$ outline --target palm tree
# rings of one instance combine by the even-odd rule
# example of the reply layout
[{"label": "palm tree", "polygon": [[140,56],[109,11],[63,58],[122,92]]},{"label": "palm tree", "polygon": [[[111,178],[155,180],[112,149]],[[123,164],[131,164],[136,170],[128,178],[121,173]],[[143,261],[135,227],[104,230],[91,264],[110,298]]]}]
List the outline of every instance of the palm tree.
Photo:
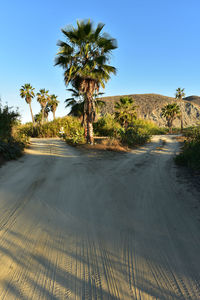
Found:
[{"label": "palm tree", "polygon": [[136,106],[134,105],[134,101],[132,98],[126,97],[122,97],[119,102],[116,102],[115,107],[115,119],[125,128],[127,128],[129,124],[131,124],[136,117],[136,110],[135,112]]},{"label": "palm tree", "polygon": [[20,91],[20,94],[21,98],[25,98],[25,100],[29,106],[31,114],[33,124],[35,124],[35,122],[32,110],[31,103],[32,99],[35,95],[34,92],[34,88],[29,84],[25,84],[21,87]]},{"label": "palm tree", "polygon": [[48,104],[50,109],[53,114],[53,118],[55,121],[55,114],[57,107],[59,103],[59,101],[57,99],[58,96],[54,95],[56,94],[51,94],[53,95],[50,95]]},{"label": "palm tree", "polygon": [[49,100],[48,90],[43,89],[39,89],[41,90],[37,93],[37,101],[40,103],[42,112],[42,119],[41,123],[43,124],[44,123],[44,119],[45,109],[47,104]]},{"label": "palm tree", "polygon": [[[184,88],[183,89],[179,88],[176,89],[176,94],[175,95],[176,99],[178,99],[182,101],[183,97],[185,97]],[[182,114],[180,114],[181,126],[181,132],[183,129],[183,121]]]},{"label": "palm tree", "polygon": [[162,110],[161,116],[165,117],[167,121],[167,125],[169,128],[169,132],[172,133],[172,131],[173,121],[178,117],[180,117],[180,107],[176,104],[178,103],[171,103],[173,104],[169,104],[163,107]]},{"label": "palm tree", "polygon": [[64,68],[64,79],[66,85],[71,84],[78,87],[80,94],[84,94],[84,110],[86,114],[86,125],[87,143],[93,144],[93,123],[95,115],[95,104],[93,100],[93,95],[99,91],[100,86],[104,88],[106,83],[110,78],[111,73],[116,73],[116,69],[114,67],[107,64],[112,50],[117,49],[116,40],[101,32],[105,24],[98,24],[95,30],[92,23],[89,19],[88,21],[83,21],[77,22],[77,28],[72,27],[68,27],[62,30],[67,42],[60,41],[58,42],[59,50],[55,61],[55,65],[58,65]]}]

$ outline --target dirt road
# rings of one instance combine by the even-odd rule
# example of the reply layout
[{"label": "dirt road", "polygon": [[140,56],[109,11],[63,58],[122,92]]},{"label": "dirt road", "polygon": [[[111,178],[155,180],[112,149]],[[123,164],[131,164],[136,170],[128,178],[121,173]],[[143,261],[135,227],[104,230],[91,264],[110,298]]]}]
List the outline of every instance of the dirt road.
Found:
[{"label": "dirt road", "polygon": [[177,179],[172,157],[178,149],[178,145],[174,137],[158,136],[148,145],[126,154],[94,152],[81,152],[56,139],[34,139],[26,155],[17,161],[7,163],[0,170],[0,299],[10,300],[15,299],[51,299],[55,300],[66,299],[163,299],[200,299],[200,223],[198,219],[198,194],[191,192],[187,184]]}]

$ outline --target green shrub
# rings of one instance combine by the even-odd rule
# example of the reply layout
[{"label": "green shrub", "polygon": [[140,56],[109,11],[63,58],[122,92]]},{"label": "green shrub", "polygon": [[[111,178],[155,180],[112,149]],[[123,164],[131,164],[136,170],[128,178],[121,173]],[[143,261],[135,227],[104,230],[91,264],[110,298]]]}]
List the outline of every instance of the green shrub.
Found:
[{"label": "green shrub", "polygon": [[139,145],[143,144],[149,141],[150,141],[151,136],[148,131],[144,128],[136,127],[131,127],[126,130],[122,130],[119,132],[120,134],[122,144],[127,144],[128,146],[132,146]]},{"label": "green shrub", "polygon": [[101,116],[97,122],[93,124],[94,130],[95,135],[99,136],[103,136],[116,137],[118,133],[118,131],[122,128],[120,124],[113,118],[115,117],[109,114],[107,114],[102,117]]},{"label": "green shrub", "polygon": [[190,167],[194,169],[200,169],[200,126],[196,126],[198,127],[193,127],[185,129],[184,131],[184,135],[185,135],[187,140],[185,141],[180,154],[179,154],[175,157],[175,161],[178,165],[182,165]]},{"label": "green shrub", "polygon": [[158,135],[165,134],[169,132],[168,128],[162,127],[157,126],[154,122],[146,120],[140,119],[138,119],[134,121],[133,126],[133,127],[142,128],[150,135]]},{"label": "green shrub", "polygon": [[[82,143],[85,142],[84,135],[84,130],[79,119],[75,117],[69,116],[61,118],[57,118],[55,121],[48,122],[42,125],[35,125],[34,127],[32,123],[25,124],[18,127],[18,134],[23,136],[44,138],[48,138],[62,136],[68,142],[72,144]],[[62,131],[63,133],[60,132]]]},{"label": "green shrub", "polygon": [[8,140],[10,141],[5,142],[1,140],[0,141],[0,154],[2,154],[5,159],[8,160],[15,159],[21,156],[24,148],[24,143],[19,142],[14,140],[15,139]]},{"label": "green shrub", "polygon": [[19,124],[19,113],[6,105],[7,106],[2,106],[0,103],[0,153],[6,160],[15,159],[20,156],[21,156],[26,143],[25,144],[26,137],[24,136],[16,135],[15,137],[15,131],[14,129],[17,124]]},{"label": "green shrub", "polygon": [[18,111],[15,111],[11,108],[6,105],[4,106],[3,107],[0,101],[0,139],[4,141],[6,141],[12,137],[12,129],[14,125],[16,125],[19,121],[19,115]]}]

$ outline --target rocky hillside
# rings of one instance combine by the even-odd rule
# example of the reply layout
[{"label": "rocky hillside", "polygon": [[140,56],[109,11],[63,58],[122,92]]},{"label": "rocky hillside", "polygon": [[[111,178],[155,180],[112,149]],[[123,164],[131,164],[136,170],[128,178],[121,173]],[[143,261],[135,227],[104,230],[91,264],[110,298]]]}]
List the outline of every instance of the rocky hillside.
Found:
[{"label": "rocky hillside", "polygon": [[185,97],[184,100],[187,101],[194,103],[200,106],[200,97],[198,96],[193,95],[191,96]]},{"label": "rocky hillside", "polygon": [[[137,107],[137,112],[138,118],[140,118],[154,121],[154,122],[160,126],[166,126],[166,121],[161,116],[161,108],[169,103],[176,102],[179,104],[182,113],[184,126],[186,127],[190,126],[195,125],[200,121],[200,105],[196,104],[193,100],[189,101],[186,100],[180,101],[174,98],[156,94],[135,94],[131,95],[116,96],[106,97],[101,98],[106,104],[102,109],[101,114],[109,113],[113,114],[114,110],[115,101],[119,101],[120,98],[127,96],[133,98]],[[180,127],[180,120],[175,120],[174,126]]]}]

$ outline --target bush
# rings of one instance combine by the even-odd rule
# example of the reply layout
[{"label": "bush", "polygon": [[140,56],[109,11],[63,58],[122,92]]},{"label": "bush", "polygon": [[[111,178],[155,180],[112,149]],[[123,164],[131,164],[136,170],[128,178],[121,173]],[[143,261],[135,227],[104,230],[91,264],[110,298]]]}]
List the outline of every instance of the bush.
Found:
[{"label": "bush", "polygon": [[132,146],[139,145],[143,144],[149,141],[150,141],[151,136],[148,131],[144,128],[136,127],[131,127],[126,130],[122,130],[120,131],[121,141],[123,144],[127,144],[128,146]]},{"label": "bush", "polygon": [[20,122],[19,119],[19,115],[18,111],[14,111],[13,109],[8,107],[7,105],[3,107],[0,103],[0,155],[2,155],[6,160],[15,159],[21,156],[26,143],[25,144],[26,137],[19,136],[14,134],[14,127]]},{"label": "bush", "polygon": [[46,138],[57,137],[61,136],[68,142],[72,144],[82,143],[85,142],[84,135],[84,130],[79,119],[75,117],[69,116],[61,118],[57,118],[55,121],[48,122],[42,125],[35,125],[34,127],[32,123],[25,124],[18,127],[18,135],[32,137]]},{"label": "bush", "polygon": [[16,125],[19,121],[19,115],[18,111],[15,111],[11,108],[7,106],[7,105],[3,107],[0,101],[0,138],[2,141],[6,141],[10,139],[12,136],[12,129],[14,125]]},{"label": "bush", "polygon": [[186,140],[183,145],[181,153],[179,154],[175,157],[175,161],[178,165],[182,165],[190,167],[194,169],[200,169],[200,126],[196,126],[198,127],[193,127],[185,129],[184,132],[185,137],[186,135]]},{"label": "bush", "polygon": [[168,128],[162,127],[157,126],[154,122],[146,120],[140,119],[138,119],[134,121],[133,127],[135,128],[135,127],[144,129],[149,135],[158,135],[165,134],[169,132]]},{"label": "bush", "polygon": [[8,140],[10,141],[5,142],[1,140],[0,141],[0,154],[2,154],[5,159],[8,160],[15,159],[21,156],[24,148],[25,147],[24,143],[19,142],[14,140],[15,139]]},{"label": "bush", "polygon": [[113,118],[115,117],[109,114],[107,114],[102,117],[95,123],[93,124],[94,130],[95,135],[100,136],[106,136],[113,137],[117,137],[118,133],[119,130],[122,129],[121,125]]}]

